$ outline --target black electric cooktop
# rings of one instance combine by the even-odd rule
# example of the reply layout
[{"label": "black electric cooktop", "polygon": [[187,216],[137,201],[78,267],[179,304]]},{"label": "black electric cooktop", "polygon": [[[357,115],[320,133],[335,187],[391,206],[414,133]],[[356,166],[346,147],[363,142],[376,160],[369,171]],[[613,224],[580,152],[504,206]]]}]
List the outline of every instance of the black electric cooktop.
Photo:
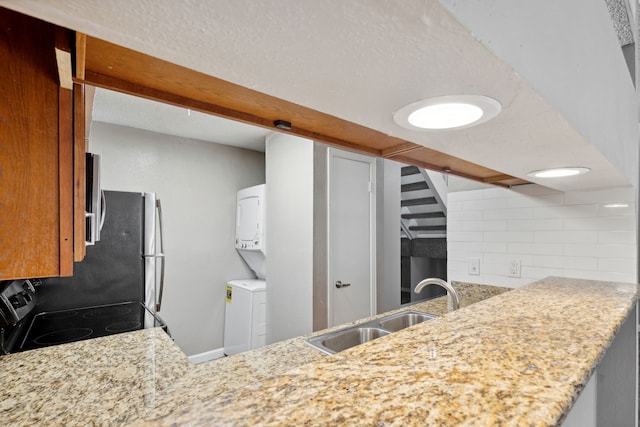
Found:
[{"label": "black electric cooktop", "polygon": [[91,307],[39,313],[34,316],[22,341],[17,351],[22,351],[77,341],[159,326],[168,331],[164,322],[150,311],[141,302],[125,302],[121,303]]}]

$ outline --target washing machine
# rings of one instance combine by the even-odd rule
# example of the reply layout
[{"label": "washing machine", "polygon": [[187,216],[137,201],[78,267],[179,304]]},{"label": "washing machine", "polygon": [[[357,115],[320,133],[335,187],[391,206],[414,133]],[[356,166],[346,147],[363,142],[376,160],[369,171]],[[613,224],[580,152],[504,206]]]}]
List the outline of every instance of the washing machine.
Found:
[{"label": "washing machine", "polygon": [[224,327],[224,351],[227,356],[257,348],[265,345],[266,339],[266,281],[259,279],[244,279],[242,280],[233,280],[227,283],[226,290],[225,320]]}]

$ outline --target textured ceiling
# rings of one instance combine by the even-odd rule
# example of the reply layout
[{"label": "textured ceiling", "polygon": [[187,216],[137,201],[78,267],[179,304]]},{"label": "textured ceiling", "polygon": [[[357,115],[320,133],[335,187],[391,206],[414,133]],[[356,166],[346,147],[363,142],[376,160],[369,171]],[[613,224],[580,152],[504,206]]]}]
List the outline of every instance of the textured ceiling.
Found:
[{"label": "textured ceiling", "polygon": [[[608,9],[611,16],[611,20],[621,47],[633,43],[633,34],[629,17],[629,12],[627,8],[627,0],[605,0]],[[634,2],[638,0],[630,0]]]},{"label": "textured ceiling", "polygon": [[[629,184],[625,177],[527,81],[483,44],[438,1],[412,0],[371,1],[367,0],[275,0],[271,1],[139,0],[134,2],[122,0],[0,0],[1,4],[75,30],[209,74],[231,82],[375,129],[511,175],[526,178],[527,172],[545,167],[577,165],[592,167],[592,174],[552,183],[540,182],[561,190]],[[392,120],[393,112],[404,105],[426,97],[456,93],[476,93],[492,96],[501,102],[504,110],[498,117],[478,127],[450,132],[415,132],[400,128]]]}]

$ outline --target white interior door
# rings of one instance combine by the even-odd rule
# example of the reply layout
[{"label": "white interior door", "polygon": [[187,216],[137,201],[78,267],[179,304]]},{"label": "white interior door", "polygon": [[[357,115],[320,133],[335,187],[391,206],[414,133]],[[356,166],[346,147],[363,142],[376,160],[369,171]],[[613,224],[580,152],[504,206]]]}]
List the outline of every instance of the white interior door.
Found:
[{"label": "white interior door", "polygon": [[329,272],[329,324],[333,326],[374,315],[375,305],[374,237],[375,213],[374,209],[375,159],[370,157],[333,149],[329,149],[329,242],[328,246]]}]

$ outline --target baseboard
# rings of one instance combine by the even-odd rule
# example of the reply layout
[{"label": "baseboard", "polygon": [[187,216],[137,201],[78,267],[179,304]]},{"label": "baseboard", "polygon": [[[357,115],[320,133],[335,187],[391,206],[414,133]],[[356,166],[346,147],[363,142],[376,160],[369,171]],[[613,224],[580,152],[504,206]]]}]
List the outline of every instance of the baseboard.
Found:
[{"label": "baseboard", "polygon": [[214,360],[225,356],[224,352],[224,348],[216,349],[201,353],[189,356],[188,358],[192,364],[198,364]]}]

